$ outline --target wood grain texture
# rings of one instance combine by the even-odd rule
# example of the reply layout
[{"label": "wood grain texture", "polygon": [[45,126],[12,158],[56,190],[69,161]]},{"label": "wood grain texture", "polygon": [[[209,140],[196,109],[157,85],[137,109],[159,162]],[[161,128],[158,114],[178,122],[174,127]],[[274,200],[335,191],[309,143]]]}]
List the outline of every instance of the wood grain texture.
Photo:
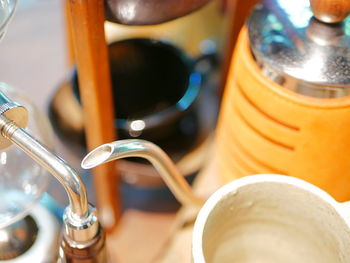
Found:
[{"label": "wood grain texture", "polygon": [[[114,118],[113,113],[112,96],[107,46],[105,41],[104,30],[104,2],[99,0],[89,0],[85,1],[77,0],[67,0],[70,17],[75,58],[79,77],[79,87],[83,106],[85,129],[88,149],[90,150],[102,144],[115,140],[115,130],[113,126],[113,122]],[[106,230],[113,230],[120,216],[120,206],[118,189],[117,185],[118,179],[115,175],[115,163],[108,163],[93,170],[96,201],[102,224]]]},{"label": "wood grain texture", "polygon": [[227,14],[229,21],[228,31],[226,36],[225,53],[223,57],[223,62],[222,73],[219,88],[220,97],[222,96],[227,80],[227,75],[228,75],[232,57],[235,45],[240,31],[253,7],[260,1],[258,0],[223,0],[225,4]]},{"label": "wood grain texture", "polygon": [[346,18],[349,15],[350,11],[350,0],[310,0],[310,3],[315,17],[319,20],[326,23],[335,23],[340,22]]},{"label": "wood grain texture", "polygon": [[66,42],[67,58],[67,64],[69,67],[73,67],[75,63],[74,54],[74,49],[72,36],[72,32],[71,28],[72,28],[71,24],[71,20],[69,7],[69,3],[68,1],[64,1],[63,4],[64,15],[65,25],[65,38]]}]

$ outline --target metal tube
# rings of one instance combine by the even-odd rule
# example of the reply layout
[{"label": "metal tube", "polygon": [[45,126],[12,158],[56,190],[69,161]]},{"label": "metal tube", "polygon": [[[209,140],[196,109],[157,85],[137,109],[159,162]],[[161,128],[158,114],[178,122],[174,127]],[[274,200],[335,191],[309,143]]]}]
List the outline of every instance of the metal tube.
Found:
[{"label": "metal tube", "polygon": [[[105,237],[99,223],[94,207],[88,205],[87,195],[85,187],[76,171],[67,163],[64,160],[52,153],[43,145],[20,127],[25,127],[27,122],[27,112],[23,107],[12,101],[0,92],[0,149],[6,148],[11,142],[30,156],[33,160],[46,169],[62,184],[66,191],[69,198],[70,205],[65,210],[63,217],[63,224],[64,230],[63,235],[66,251],[74,251],[73,255],[69,255],[69,262],[73,262],[73,259],[77,259],[80,263],[79,257],[83,251],[94,251],[95,253],[87,260],[82,260],[85,262],[106,262],[105,258],[99,256],[96,260],[93,259],[94,255],[103,255],[105,250],[104,242]],[[59,254],[62,259],[66,256],[64,252]],[[98,254],[95,250],[98,249]],[[100,240],[100,242],[95,241]]]},{"label": "metal tube", "polygon": [[49,171],[63,186],[68,194],[72,216],[77,220],[88,217],[89,211],[86,191],[85,187],[77,173],[72,167],[63,160],[49,151],[39,142],[29,134],[4,116],[0,114],[0,125],[1,135],[10,140],[25,152],[38,163]]},{"label": "metal tube", "polygon": [[135,139],[128,140],[121,140],[99,146],[88,154],[82,161],[82,167],[85,169],[89,169],[110,161],[123,158],[132,157],[139,157],[144,158],[151,162],[160,174],[178,201],[183,204],[199,206],[203,205],[204,199],[194,195],[189,185],[179,172],[175,165],[164,151],[156,145],[147,141]]}]

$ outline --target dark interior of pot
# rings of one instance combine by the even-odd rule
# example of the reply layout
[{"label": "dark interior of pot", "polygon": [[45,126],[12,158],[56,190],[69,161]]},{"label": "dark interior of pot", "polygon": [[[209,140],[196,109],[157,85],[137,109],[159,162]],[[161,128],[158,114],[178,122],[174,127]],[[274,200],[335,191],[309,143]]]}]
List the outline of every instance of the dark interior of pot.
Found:
[{"label": "dark interior of pot", "polygon": [[[159,112],[177,103],[185,93],[187,89],[190,72],[190,67],[189,63],[179,50],[171,45],[158,41],[150,39],[128,39],[110,44],[109,49],[110,64],[113,92],[113,99],[115,107],[115,114],[120,119],[135,119]],[[78,81],[77,76],[74,76],[73,89],[79,100]]]}]

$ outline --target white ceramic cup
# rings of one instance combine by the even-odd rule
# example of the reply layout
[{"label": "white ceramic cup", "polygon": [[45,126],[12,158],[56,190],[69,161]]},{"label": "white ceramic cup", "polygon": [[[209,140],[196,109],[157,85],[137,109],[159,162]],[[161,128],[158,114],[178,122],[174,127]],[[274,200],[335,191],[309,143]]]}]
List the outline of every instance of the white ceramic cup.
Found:
[{"label": "white ceramic cup", "polygon": [[194,228],[192,246],[193,263],[272,263],[276,262],[291,263],[325,263],[350,262],[350,208],[349,203],[339,203],[326,193],[318,188],[300,179],[279,175],[255,175],[242,178],[232,182],[222,187],[211,196],[199,212]]}]

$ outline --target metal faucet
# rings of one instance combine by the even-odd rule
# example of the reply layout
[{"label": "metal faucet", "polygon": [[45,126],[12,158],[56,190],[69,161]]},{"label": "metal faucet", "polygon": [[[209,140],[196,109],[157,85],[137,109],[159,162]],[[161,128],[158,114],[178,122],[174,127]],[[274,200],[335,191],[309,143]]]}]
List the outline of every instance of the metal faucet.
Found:
[{"label": "metal faucet", "polygon": [[14,102],[0,92],[0,149],[6,148],[12,143],[21,149],[40,165],[48,170],[62,185],[65,189],[69,198],[69,205],[65,210],[63,217],[64,230],[59,253],[59,262],[69,262],[76,263],[80,262],[89,263],[106,263],[105,242],[105,236],[98,221],[95,208],[88,204],[86,189],[77,172],[67,163],[62,159],[48,150],[48,149],[23,129],[26,125],[28,121],[28,113],[24,107]]},{"label": "metal faucet", "polygon": [[148,141],[136,139],[129,139],[127,140],[122,140],[116,141],[102,145],[91,151],[82,161],[81,166],[85,169],[89,169],[110,161],[130,157],[137,157],[144,158],[151,162],[157,170],[178,201],[184,205],[199,206],[203,206],[205,199],[197,196],[193,193],[188,183],[180,173],[175,165],[166,153],[158,146]]}]

